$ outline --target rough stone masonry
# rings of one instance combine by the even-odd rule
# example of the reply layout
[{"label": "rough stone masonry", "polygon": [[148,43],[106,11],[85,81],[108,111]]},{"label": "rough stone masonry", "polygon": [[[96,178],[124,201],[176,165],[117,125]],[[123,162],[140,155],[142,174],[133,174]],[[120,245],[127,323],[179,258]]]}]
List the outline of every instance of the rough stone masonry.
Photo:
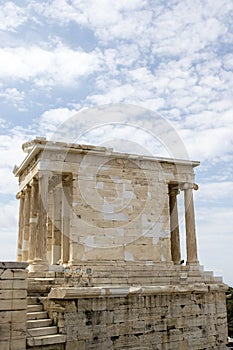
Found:
[{"label": "rough stone masonry", "polygon": [[[166,349],[176,350],[226,349],[227,327],[225,297],[226,286],[211,273],[203,270],[198,261],[193,194],[199,188],[195,183],[193,169],[200,164],[193,161],[136,155],[116,152],[108,148],[48,141],[42,137],[22,145],[27,154],[25,160],[14,171],[19,180],[19,190],[17,197],[20,201],[18,248],[17,261],[28,263],[29,279],[28,294],[38,297],[61,334],[66,335],[65,349],[105,349]],[[178,195],[183,200],[186,248],[185,257],[181,254],[180,220],[177,202]],[[40,348],[49,349],[51,345],[42,344]]]}]

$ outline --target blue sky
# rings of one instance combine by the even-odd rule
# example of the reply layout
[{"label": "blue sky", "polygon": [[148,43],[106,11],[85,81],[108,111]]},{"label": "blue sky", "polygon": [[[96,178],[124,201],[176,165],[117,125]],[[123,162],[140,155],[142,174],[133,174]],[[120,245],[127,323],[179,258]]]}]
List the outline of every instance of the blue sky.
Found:
[{"label": "blue sky", "polygon": [[[199,191],[195,193],[196,219],[200,262],[208,269],[224,277],[224,281],[233,286],[232,260],[233,234],[232,228],[233,200],[232,162],[233,158],[233,86],[233,36],[232,32],[233,2],[228,0],[193,1],[189,0],[154,1],[144,0],[74,0],[36,1],[0,1],[0,141],[1,161],[0,165],[1,239],[0,255],[2,260],[15,260],[16,249],[18,204],[15,198],[17,190],[17,181],[12,174],[13,164],[19,164],[24,156],[21,147],[22,143],[36,136],[49,136],[58,126],[80,110],[104,104],[120,103],[137,105],[158,113],[171,124],[185,145],[190,159],[201,160],[201,166],[196,169],[196,181],[199,185]],[[109,129],[98,130],[107,137],[109,146],[115,137]],[[121,130],[121,138],[126,137],[127,132]]]}]

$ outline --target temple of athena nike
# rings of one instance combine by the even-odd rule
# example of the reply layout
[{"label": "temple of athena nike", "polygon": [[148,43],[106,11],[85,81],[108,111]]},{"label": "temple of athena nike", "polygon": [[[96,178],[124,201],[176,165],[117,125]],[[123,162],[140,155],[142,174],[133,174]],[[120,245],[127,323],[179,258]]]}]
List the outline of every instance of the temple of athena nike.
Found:
[{"label": "temple of athena nike", "polygon": [[[21,300],[28,303],[21,311],[27,314],[24,339],[20,348],[12,347],[8,349],[81,350],[125,349],[189,350],[226,349],[227,331],[225,296],[226,287],[222,280],[200,266],[198,257],[193,192],[199,188],[194,179],[194,170],[200,163],[196,161],[184,160],[120,153],[104,147],[48,141],[42,137],[22,145],[26,156],[22,164],[13,170],[20,183],[17,198],[19,202],[19,221],[17,261],[10,271],[20,271],[27,284],[26,293]],[[4,271],[10,270],[5,266]]]}]

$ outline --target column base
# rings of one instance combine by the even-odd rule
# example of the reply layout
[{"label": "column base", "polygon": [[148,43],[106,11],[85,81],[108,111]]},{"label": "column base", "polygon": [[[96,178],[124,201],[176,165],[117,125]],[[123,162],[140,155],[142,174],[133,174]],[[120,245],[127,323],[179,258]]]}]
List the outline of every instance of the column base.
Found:
[{"label": "column base", "polygon": [[49,266],[47,261],[44,261],[40,259],[34,259],[34,260],[28,267],[29,272],[45,272],[49,270]]},{"label": "column base", "polygon": [[29,266],[33,264],[34,260],[27,259],[29,260],[27,262]]},{"label": "column base", "polygon": [[186,265],[190,270],[201,270],[201,266],[199,262],[200,261],[192,262],[188,262],[187,260]]},{"label": "column base", "polygon": [[75,266],[79,266],[80,265],[80,261],[73,259],[74,260],[69,260],[67,264],[69,267]]}]

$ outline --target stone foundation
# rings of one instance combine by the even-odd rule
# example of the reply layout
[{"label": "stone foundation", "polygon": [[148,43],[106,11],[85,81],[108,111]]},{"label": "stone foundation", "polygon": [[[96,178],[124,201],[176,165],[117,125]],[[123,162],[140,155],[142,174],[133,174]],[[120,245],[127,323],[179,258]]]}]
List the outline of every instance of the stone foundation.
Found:
[{"label": "stone foundation", "polygon": [[[187,271],[187,279],[177,284],[168,285],[126,286],[74,286],[56,285],[59,280],[55,279],[54,286],[48,295],[40,298],[53,321],[58,327],[60,334],[65,334],[67,339],[65,344],[54,344],[29,348],[32,350],[101,350],[105,349],[114,350],[124,350],[128,349],[139,350],[221,350],[226,349],[227,337],[227,326],[225,296],[226,286],[217,279],[206,273],[200,272],[200,282],[192,283],[191,280],[193,273],[198,271]],[[0,298],[0,350],[26,350],[26,340],[27,274],[24,268],[27,264],[19,263],[1,263],[0,274],[0,283],[1,287]],[[41,285],[43,279],[35,280],[34,285]],[[51,283],[51,280],[44,279],[44,283]],[[29,278],[29,285],[33,282]],[[40,289],[36,288],[39,294]]]},{"label": "stone foundation", "polygon": [[66,350],[101,350],[105,349],[112,350],[124,350],[128,349],[139,350],[189,350],[214,349],[219,350],[226,349],[227,336],[226,329],[226,318],[225,289],[215,285],[196,284],[187,286],[127,287],[123,288],[119,287],[105,288],[98,287],[68,288],[54,288],[44,302],[49,314],[56,322],[61,332],[67,335]]}]

